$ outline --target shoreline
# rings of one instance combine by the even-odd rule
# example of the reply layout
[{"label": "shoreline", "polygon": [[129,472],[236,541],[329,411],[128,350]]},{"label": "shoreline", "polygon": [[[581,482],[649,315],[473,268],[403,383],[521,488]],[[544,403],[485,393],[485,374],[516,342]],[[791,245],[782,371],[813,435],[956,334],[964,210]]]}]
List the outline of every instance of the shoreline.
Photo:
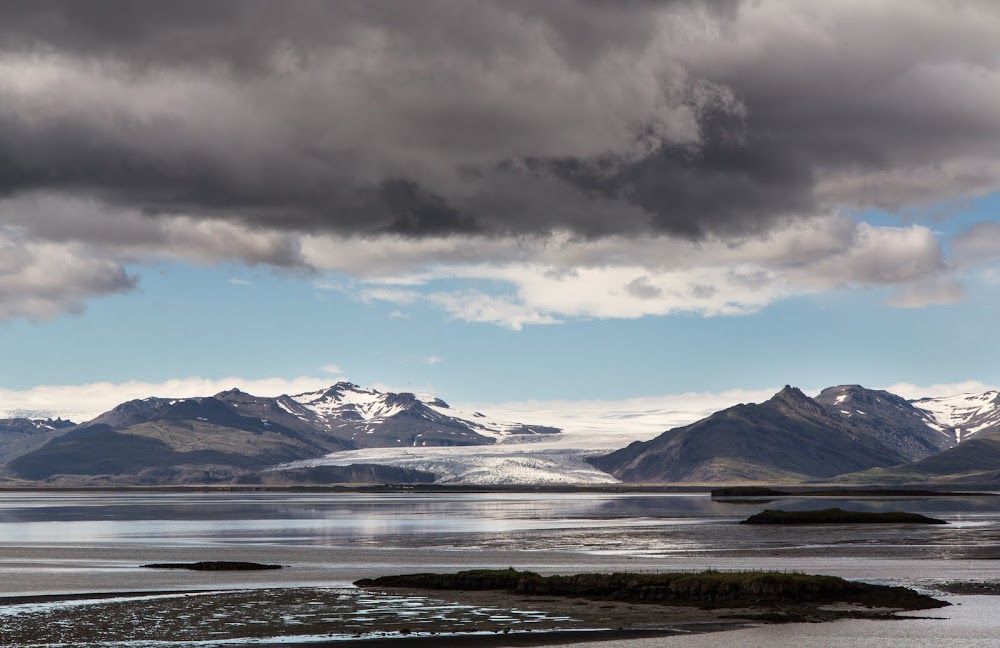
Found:
[{"label": "shoreline", "polygon": [[[274,636],[225,637],[233,646],[332,648],[353,645],[375,648],[422,646],[460,647],[543,646],[606,641],[620,641],[721,632],[777,623],[831,621],[844,618],[858,618],[906,620],[889,609],[825,609],[821,606],[806,610],[796,606],[750,605],[745,607],[708,609],[695,606],[577,598],[572,596],[524,594],[492,590],[435,591],[416,588],[352,588],[366,596],[415,597],[430,599],[430,604],[493,610],[508,620],[470,626],[396,618],[374,620],[369,627],[320,625],[282,634],[280,624],[271,626]],[[317,599],[314,592],[328,588],[321,586],[309,588],[272,588],[248,591],[241,588],[88,592],[83,594],[52,594],[0,597],[0,607],[64,602],[79,615],[93,614],[71,603],[91,601],[93,605],[119,605],[133,613],[164,606],[155,599],[171,599],[170,609],[191,609],[191,605],[216,612],[228,597],[229,609],[243,601],[275,601],[299,592],[299,602]],[[516,610],[542,610],[548,619],[536,626],[512,622]],[[280,603],[271,610],[280,617],[285,608]]]},{"label": "shoreline", "polygon": [[294,642],[255,643],[254,647],[265,648],[342,648],[346,645],[370,648],[398,648],[402,646],[480,647],[485,648],[496,647],[543,646],[681,636],[721,632],[749,627],[754,624],[691,624],[688,628],[681,625],[655,629],[601,629],[516,631],[508,633],[496,632],[485,634],[439,634],[412,636],[393,636],[338,640],[324,640],[313,642]]},{"label": "shoreline", "polygon": [[[0,493],[236,493],[374,493],[397,494],[465,493],[484,494],[583,494],[588,493],[605,494],[707,494],[722,489],[737,491],[750,486],[712,483],[700,484],[589,484],[569,485],[563,484],[485,485],[443,484],[357,484],[274,486],[222,484],[178,485],[85,485],[0,484]],[[751,488],[774,489],[773,495],[718,495],[713,498],[723,501],[742,497],[759,498],[815,497],[820,498],[856,497],[873,498],[974,497],[997,496],[996,489],[985,486],[956,491],[943,487],[939,489],[927,484],[874,486],[870,485],[850,487],[815,484],[769,484],[753,484]]]}]

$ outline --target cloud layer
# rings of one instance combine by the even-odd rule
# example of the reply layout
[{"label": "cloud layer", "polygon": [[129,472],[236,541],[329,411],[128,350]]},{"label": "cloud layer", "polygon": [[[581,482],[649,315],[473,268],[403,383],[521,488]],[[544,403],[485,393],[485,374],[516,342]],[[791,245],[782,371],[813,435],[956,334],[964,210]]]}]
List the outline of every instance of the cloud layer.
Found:
[{"label": "cloud layer", "polygon": [[[901,0],[806,3],[794,0],[626,2],[458,2],[183,0],[163,7],[120,0],[6,3],[0,45],[0,246],[24,250],[18,263],[0,263],[0,317],[45,317],[79,310],[89,297],[129,290],[137,280],[128,266],[167,258],[196,263],[232,261],[306,270],[339,270],[364,280],[428,274],[500,281],[507,292],[421,290],[418,297],[468,321],[497,321],[515,327],[576,316],[630,317],[688,310],[708,315],[752,312],[784,296],[858,285],[893,286],[893,306],[951,303],[964,295],[934,235],[924,227],[872,227],[837,214],[842,208],[895,210],[987,194],[1000,188],[1000,9],[991,1]],[[989,223],[955,243],[956,266],[996,262],[1000,244]],[[36,279],[51,274],[59,288]]]},{"label": "cloud layer", "polygon": [[[465,410],[487,412],[490,416],[513,421],[525,421],[556,426],[570,432],[585,432],[590,440],[605,438],[611,442],[608,447],[620,446],[622,437],[650,438],[669,428],[688,424],[737,403],[762,402],[777,392],[776,388],[749,390],[736,389],[717,392],[692,392],[649,396],[615,400],[568,400],[453,403]],[[289,379],[275,377],[252,379],[229,377],[215,380],[198,377],[179,378],[162,382],[93,383],[77,385],[43,385],[24,390],[0,389],[0,418],[15,416],[44,417],[62,417],[79,422],[89,420],[125,401],[150,397],[179,398],[211,395],[234,387],[258,396],[273,396],[302,393],[324,388],[344,377],[338,374],[317,377],[305,376]],[[898,383],[883,389],[910,399],[982,392],[997,387],[978,381],[970,380],[960,383],[920,386],[909,383]],[[390,385],[371,385],[382,391],[404,391]],[[816,395],[820,388],[807,389],[806,393]]]}]

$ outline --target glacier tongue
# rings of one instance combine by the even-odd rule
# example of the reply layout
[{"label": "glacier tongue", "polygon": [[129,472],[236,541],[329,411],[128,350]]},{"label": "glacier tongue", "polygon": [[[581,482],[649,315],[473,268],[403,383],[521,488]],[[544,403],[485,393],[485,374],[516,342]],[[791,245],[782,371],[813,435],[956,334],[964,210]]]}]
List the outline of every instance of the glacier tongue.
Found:
[{"label": "glacier tongue", "polygon": [[532,484],[615,483],[616,479],[586,463],[583,457],[594,453],[571,448],[552,447],[550,442],[538,443],[506,443],[488,446],[459,447],[379,448],[334,453],[321,458],[290,463],[274,468],[280,469],[329,465],[343,466],[360,463],[368,463],[433,472],[437,477],[437,483],[494,485]]},{"label": "glacier tongue", "polygon": [[[374,448],[333,453],[320,458],[285,464],[274,469],[327,465],[344,465],[368,463],[429,471],[438,476],[437,483],[484,485],[617,483],[617,479],[587,463],[586,457],[606,453],[638,440],[649,440],[669,428],[691,423],[711,413],[718,406],[714,401],[683,407],[641,403],[624,410],[611,408],[599,401],[587,404],[574,403],[572,407],[544,407],[537,403],[491,408],[492,417],[470,408],[465,409],[433,404],[431,398],[421,397],[421,401],[435,411],[455,417],[474,425],[483,433],[494,435],[498,442],[492,445],[457,447],[408,447]],[[563,431],[558,434],[513,434],[508,431],[520,426],[506,420],[535,420]]]}]

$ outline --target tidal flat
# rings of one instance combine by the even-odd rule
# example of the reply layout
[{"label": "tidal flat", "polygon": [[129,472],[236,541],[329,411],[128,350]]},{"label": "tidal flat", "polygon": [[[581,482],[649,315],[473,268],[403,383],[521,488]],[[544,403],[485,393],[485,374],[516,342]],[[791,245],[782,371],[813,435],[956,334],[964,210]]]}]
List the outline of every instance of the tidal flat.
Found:
[{"label": "tidal flat", "polygon": [[[1000,580],[1000,503],[995,496],[909,499],[906,509],[949,521],[948,525],[797,527],[740,526],[737,522],[764,509],[765,504],[715,502],[705,493],[643,494],[579,493],[361,494],[356,493],[0,493],[0,595],[22,598],[0,602],[3,632],[45,627],[50,636],[7,635],[0,644],[32,646],[64,640],[63,645],[154,646],[313,643],[356,640],[417,642],[464,636],[466,644],[496,640],[567,643],[599,638],[587,629],[608,628],[617,632],[612,601],[518,600],[494,593],[363,592],[351,586],[355,580],[418,571],[451,572],[474,568],[530,570],[544,574],[768,569],[832,575],[875,584],[902,585],[937,596],[941,586]],[[936,631],[961,623],[970,601],[1000,619],[1000,597],[958,595],[946,599],[963,605],[920,613],[941,618],[935,626],[919,621],[838,621],[823,627],[852,628],[851,623],[872,623],[884,633],[903,636],[905,625]],[[672,616],[665,624],[663,606],[650,606],[649,617],[674,634],[665,645],[687,646],[696,632],[743,627],[748,622],[717,611],[689,608],[689,616]],[[209,572],[141,569],[143,563],[236,560],[285,565],[284,569],[252,572]],[[838,507],[865,511],[897,510],[899,501],[842,498]],[[621,614],[640,632],[643,605],[619,602]],[[825,503],[806,497],[783,499],[784,509],[809,510]],[[751,631],[786,633],[792,624]]]}]

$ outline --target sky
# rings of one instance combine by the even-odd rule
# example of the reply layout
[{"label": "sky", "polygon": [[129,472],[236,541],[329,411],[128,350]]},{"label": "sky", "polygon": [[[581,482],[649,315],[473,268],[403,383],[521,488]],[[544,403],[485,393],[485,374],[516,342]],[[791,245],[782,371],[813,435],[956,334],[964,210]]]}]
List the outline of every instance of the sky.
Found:
[{"label": "sky", "polygon": [[233,0],[156,3],[86,0],[38,2],[5,1],[0,36],[0,412],[86,412],[134,397],[206,395],[235,385],[262,395],[303,391],[343,379],[387,389],[430,392],[457,403],[626,401],[659,395],[764,393],[789,383],[810,390],[847,382],[897,390],[907,396],[985,389],[1000,381],[1000,6],[990,0],[752,0],[330,2]]}]

